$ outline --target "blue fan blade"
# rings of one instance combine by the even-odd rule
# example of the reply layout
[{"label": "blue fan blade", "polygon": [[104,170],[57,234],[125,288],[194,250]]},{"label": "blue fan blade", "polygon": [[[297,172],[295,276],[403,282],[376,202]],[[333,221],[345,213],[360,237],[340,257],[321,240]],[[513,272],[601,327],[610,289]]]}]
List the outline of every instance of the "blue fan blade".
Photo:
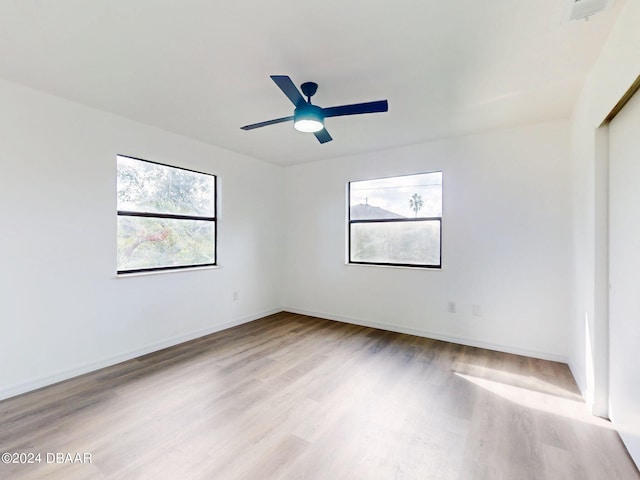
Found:
[{"label": "blue fan blade", "polygon": [[314,132],[314,134],[318,140],[321,144],[328,142],[332,140],[331,136],[326,129],[323,129],[317,132]]},{"label": "blue fan blade", "polygon": [[387,100],[380,100],[382,101],[377,101],[355,104],[324,108],[322,110],[325,117],[345,116],[350,115],[384,112],[388,111],[388,104]]},{"label": "blue fan blade", "polygon": [[241,127],[241,129],[246,130],[250,130],[266,126],[285,122],[293,120],[294,119],[293,115],[288,117],[284,117],[272,120],[262,122],[248,125]]},{"label": "blue fan blade", "polygon": [[300,92],[293,83],[289,76],[279,75],[272,75],[270,77],[290,100],[296,107],[306,104],[306,102],[304,98]]}]

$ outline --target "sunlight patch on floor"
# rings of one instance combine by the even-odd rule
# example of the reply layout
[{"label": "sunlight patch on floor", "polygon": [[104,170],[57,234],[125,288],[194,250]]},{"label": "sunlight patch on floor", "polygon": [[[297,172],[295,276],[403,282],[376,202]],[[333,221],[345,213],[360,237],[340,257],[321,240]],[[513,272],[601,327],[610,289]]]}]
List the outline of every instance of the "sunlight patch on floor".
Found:
[{"label": "sunlight patch on floor", "polygon": [[543,393],[509,384],[456,372],[455,375],[505,399],[524,407],[541,411],[547,413],[561,416],[600,427],[614,430],[611,422],[601,418],[590,415],[585,403],[582,401],[561,397],[551,394]]},{"label": "sunlight patch on floor", "polygon": [[564,386],[556,384],[534,375],[524,375],[479,365],[473,365],[471,364],[455,370],[460,374],[476,378],[483,378],[494,382],[536,391],[542,393],[565,398],[581,401],[582,399],[577,389],[573,391]]}]

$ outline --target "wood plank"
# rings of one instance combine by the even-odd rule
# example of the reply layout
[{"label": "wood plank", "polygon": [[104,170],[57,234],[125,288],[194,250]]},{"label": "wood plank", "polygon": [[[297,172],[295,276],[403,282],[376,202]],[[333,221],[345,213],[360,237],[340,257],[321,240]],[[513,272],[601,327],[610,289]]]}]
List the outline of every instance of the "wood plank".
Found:
[{"label": "wood plank", "polygon": [[640,479],[640,475],[610,424],[589,415],[566,365],[283,312],[23,395],[0,402],[0,452],[90,452],[92,464],[0,464],[0,478],[95,479],[167,478],[194,479],[463,479]]}]

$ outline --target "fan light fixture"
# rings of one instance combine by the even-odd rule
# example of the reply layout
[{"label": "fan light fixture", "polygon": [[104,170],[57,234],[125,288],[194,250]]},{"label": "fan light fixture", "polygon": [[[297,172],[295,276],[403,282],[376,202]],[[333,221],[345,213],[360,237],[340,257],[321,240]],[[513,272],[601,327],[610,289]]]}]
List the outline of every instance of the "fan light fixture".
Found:
[{"label": "fan light fixture", "polygon": [[301,107],[296,108],[294,112],[294,128],[299,131],[304,132],[318,132],[324,128],[322,110],[319,106],[308,104]]}]

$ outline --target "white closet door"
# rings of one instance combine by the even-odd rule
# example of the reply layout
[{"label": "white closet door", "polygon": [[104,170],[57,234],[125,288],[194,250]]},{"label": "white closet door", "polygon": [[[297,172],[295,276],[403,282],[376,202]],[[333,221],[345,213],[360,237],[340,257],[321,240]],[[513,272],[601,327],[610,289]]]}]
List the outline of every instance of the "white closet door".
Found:
[{"label": "white closet door", "polygon": [[610,261],[610,414],[615,427],[619,432],[636,464],[640,466],[640,93],[638,91],[611,122],[609,128],[610,196],[610,225],[609,229]]}]

